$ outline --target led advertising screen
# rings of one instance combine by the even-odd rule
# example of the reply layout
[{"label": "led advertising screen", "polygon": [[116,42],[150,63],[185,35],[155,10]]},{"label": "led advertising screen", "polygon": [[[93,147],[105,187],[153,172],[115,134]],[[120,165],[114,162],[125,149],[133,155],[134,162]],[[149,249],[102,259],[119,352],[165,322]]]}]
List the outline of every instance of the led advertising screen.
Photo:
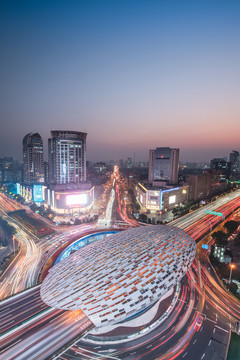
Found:
[{"label": "led advertising screen", "polygon": [[66,203],[68,206],[77,205],[86,205],[88,201],[88,198],[86,193],[80,193],[82,194],[67,195],[66,198]]},{"label": "led advertising screen", "polygon": [[176,195],[172,195],[174,196],[170,196],[169,199],[169,204],[172,204],[176,202]]},{"label": "led advertising screen", "polygon": [[19,194],[21,193],[20,186],[20,184],[18,183],[16,184],[17,190],[16,188],[16,193]]},{"label": "led advertising screen", "polygon": [[33,188],[33,201],[36,202],[41,202],[43,201],[42,192],[42,185],[34,185]]}]

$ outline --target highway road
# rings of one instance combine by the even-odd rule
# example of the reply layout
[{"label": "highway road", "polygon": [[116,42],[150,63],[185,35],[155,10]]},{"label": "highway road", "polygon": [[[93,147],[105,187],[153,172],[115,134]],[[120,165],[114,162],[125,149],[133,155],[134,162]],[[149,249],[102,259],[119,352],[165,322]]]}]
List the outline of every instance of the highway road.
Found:
[{"label": "highway road", "polygon": [[17,230],[17,233],[15,237],[17,242],[19,246],[19,252],[10,265],[0,277],[0,299],[3,299],[8,296],[14,294],[27,288],[32,286],[37,283],[38,275],[37,270],[41,257],[42,252],[40,247],[34,238],[34,236],[27,231],[19,224],[15,221],[8,217],[5,217],[11,225],[14,225]]},{"label": "highway road", "polygon": [[[238,199],[240,195],[240,190],[236,190],[238,191],[235,191],[220,197],[216,200],[206,205],[202,206],[198,209],[191,212],[179,218],[172,221],[171,225],[177,226],[181,228],[186,228],[193,224],[197,221],[203,218],[206,214],[205,212],[206,210],[213,211],[223,206],[233,200],[238,200]],[[231,210],[232,213],[235,209],[233,206]]]},{"label": "highway road", "polygon": [[[44,237],[40,239],[29,231],[22,223],[11,217],[6,212],[19,209],[19,204],[8,198],[4,195],[0,193],[0,213],[10,224],[16,228],[17,232],[15,237],[19,247],[19,252],[5,271],[0,277],[0,300],[38,284],[41,270],[44,264],[52,253],[55,252],[58,247],[65,243],[66,243],[90,230],[95,229],[96,224],[86,224],[77,226],[73,228],[71,227],[66,230],[64,226],[61,231]],[[41,220],[46,221],[42,217]]]},{"label": "highway road", "polygon": [[57,351],[70,341],[79,336],[93,326],[93,325],[83,313],[81,310],[71,311],[66,311],[51,309],[43,303],[40,297],[40,287],[38,286],[6,300],[0,303],[0,344],[0,360],[16,360],[45,359],[53,353]]},{"label": "highway road", "polygon": [[231,317],[229,318],[228,313],[223,311],[223,304],[219,304],[217,309],[216,304],[212,299],[206,279],[203,276],[202,283],[203,287],[199,288],[199,276],[197,262],[196,260],[189,274],[183,278],[181,285],[181,289],[177,303],[174,309],[166,321],[153,330],[138,338],[129,340],[123,343],[117,342],[87,342],[81,339],[60,356],[55,358],[64,360],[69,359],[79,359],[83,360],[88,359],[90,354],[92,359],[100,359],[102,355],[107,358],[110,354],[114,359],[162,359],[186,359],[190,360],[194,359],[198,360],[205,359],[223,359],[227,350],[228,341],[230,326],[233,326],[235,318]]},{"label": "highway road", "polygon": [[[209,266],[206,254],[200,253],[201,266],[195,261],[191,269],[182,281],[178,303],[168,319],[162,324],[140,338],[128,341],[124,344],[88,344],[80,340],[57,358],[62,359],[98,359],[102,358],[135,359],[205,359],[213,359],[214,352],[219,360],[224,357],[227,347],[227,343],[230,327],[233,327],[234,321],[240,318],[239,306],[234,297],[228,294],[218,281],[213,270],[208,270]],[[39,297],[39,289],[35,288],[29,292],[14,296],[11,300],[7,300],[0,303],[0,309],[4,321],[1,328],[0,341],[4,343],[0,349],[0,359],[43,359],[62,348],[64,344],[74,341],[75,337],[79,336],[92,326],[82,312],[67,312],[50,309],[44,305]],[[197,212],[193,212],[173,222],[174,225],[185,229],[197,241],[215,225],[216,218],[211,215],[204,216],[206,207],[202,207]],[[66,232],[55,234],[47,237],[39,242],[34,241],[35,245],[40,248],[45,259],[64,242],[72,237],[93,229],[95,225],[85,225],[85,227],[75,227]],[[219,199],[210,205],[211,209],[226,212],[226,216],[239,205],[239,191]],[[117,206],[124,221],[127,216],[122,203],[122,196],[117,184],[113,184],[117,201]],[[21,274],[15,266],[15,272],[20,285]],[[31,264],[26,263],[26,271],[31,273]],[[128,225],[135,225],[135,221],[130,219]],[[39,264],[35,266],[37,274],[40,268]],[[28,247],[31,243],[31,239],[27,237]],[[9,273],[10,280],[13,273]],[[117,183],[117,173],[115,177]],[[17,280],[15,286],[17,290]]]},{"label": "highway road", "polygon": [[[203,360],[224,359],[227,351],[230,329],[234,328],[235,321],[240,319],[239,302],[223,288],[209,264],[207,252],[201,254],[201,265],[196,259],[191,269],[182,281],[181,293],[178,304],[166,322],[150,332],[141,337],[121,343],[110,342],[106,343],[100,341],[92,343],[81,339],[56,359],[99,359],[103,357],[107,359],[155,359],[190,359]],[[197,242],[207,233],[222,219],[212,215],[206,215],[205,210],[218,210],[227,216],[239,206],[239,191],[218,199],[217,203],[212,203],[171,223],[186,230]],[[193,294],[188,292],[194,289],[194,305],[191,301]],[[186,297],[182,299],[183,289],[187,289]],[[120,197],[117,195],[119,209],[121,214]],[[180,302],[183,306],[179,311]],[[124,211],[121,216],[124,220]]]},{"label": "highway road", "polygon": [[0,331],[1,335],[5,334],[20,325],[23,325],[28,320],[32,318],[37,315],[43,314],[44,312],[50,308],[46,304],[42,302],[39,291],[41,286],[39,285],[34,287],[15,296],[9,298],[4,301],[0,302]]}]

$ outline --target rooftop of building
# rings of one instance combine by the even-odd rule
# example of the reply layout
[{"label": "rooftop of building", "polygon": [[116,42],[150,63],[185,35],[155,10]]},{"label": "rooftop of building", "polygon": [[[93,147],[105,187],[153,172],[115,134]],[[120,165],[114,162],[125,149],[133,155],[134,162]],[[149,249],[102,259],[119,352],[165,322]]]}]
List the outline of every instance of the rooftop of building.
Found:
[{"label": "rooftop of building", "polygon": [[86,139],[87,135],[87,133],[83,132],[67,130],[52,130],[51,133],[51,137],[54,138],[72,139]]},{"label": "rooftop of building", "polygon": [[[171,185],[159,186],[155,186],[149,183],[145,182],[139,182],[138,185],[146,191],[147,190],[159,191],[179,189],[180,185],[179,187],[178,185]],[[180,187],[188,187],[186,186],[182,186]]]},{"label": "rooftop of building", "polygon": [[58,191],[64,191],[69,190],[74,192],[74,189],[77,193],[77,191],[82,190],[86,190],[91,189],[92,185],[90,182],[86,182],[84,183],[73,183],[49,185],[49,187],[51,190]]}]

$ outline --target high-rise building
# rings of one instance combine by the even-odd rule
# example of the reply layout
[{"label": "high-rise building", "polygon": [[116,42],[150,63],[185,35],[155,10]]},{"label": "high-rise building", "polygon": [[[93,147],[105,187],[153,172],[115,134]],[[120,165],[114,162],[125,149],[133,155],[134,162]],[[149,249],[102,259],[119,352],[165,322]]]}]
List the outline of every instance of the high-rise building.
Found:
[{"label": "high-rise building", "polygon": [[172,149],[168,147],[160,147],[149,151],[149,170],[148,179],[149,183],[156,181],[162,181],[167,182],[170,184],[176,184],[178,181],[179,154],[179,149]]},{"label": "high-rise building", "polygon": [[210,168],[211,170],[215,170],[219,172],[221,172],[223,178],[228,178],[229,176],[230,165],[228,161],[223,158],[215,158],[211,160],[210,164]]},{"label": "high-rise building", "polygon": [[133,163],[132,158],[128,157],[127,162],[127,168],[130,169],[133,167]]},{"label": "high-rise building", "polygon": [[22,182],[22,177],[23,169],[22,164],[21,164],[16,160],[15,160],[11,157],[6,157],[4,158],[0,158],[0,182]]},{"label": "high-rise building", "polygon": [[86,181],[86,141],[87,133],[80,132],[76,131],[67,131],[55,130],[50,132],[52,137],[48,140],[49,171],[49,184],[74,184],[81,183]]},{"label": "high-rise building", "polygon": [[97,162],[96,164],[95,162],[94,169],[95,173],[101,175],[105,175],[107,170],[107,166],[106,163],[102,162]]},{"label": "high-rise building", "polygon": [[41,137],[38,133],[28,133],[23,139],[23,179],[24,183],[29,184],[40,183],[44,182],[44,177],[43,154],[43,141]]},{"label": "high-rise building", "polygon": [[230,167],[230,172],[232,176],[234,176],[238,175],[239,171],[239,152],[234,150],[232,150],[232,153],[231,151],[229,159]]},{"label": "high-rise building", "polygon": [[189,200],[205,200],[213,196],[222,192],[226,191],[228,185],[226,181],[223,180],[221,172],[214,170],[209,170],[199,174],[190,174],[185,177],[186,182],[189,186]]},{"label": "high-rise building", "polygon": [[49,184],[49,166],[47,161],[44,161],[44,174],[45,184]]}]

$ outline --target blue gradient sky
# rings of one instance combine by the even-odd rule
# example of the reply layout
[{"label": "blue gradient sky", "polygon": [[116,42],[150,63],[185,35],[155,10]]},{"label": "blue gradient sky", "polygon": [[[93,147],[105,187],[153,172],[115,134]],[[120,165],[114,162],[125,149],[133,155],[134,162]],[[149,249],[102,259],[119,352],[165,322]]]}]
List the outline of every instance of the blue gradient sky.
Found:
[{"label": "blue gradient sky", "polygon": [[137,160],[148,159],[148,150],[157,146],[180,147],[180,160],[207,160],[217,156],[227,156],[232,149],[240,150],[240,0],[162,1],[112,1],[96,0],[60,1],[42,0],[20,1],[2,0],[0,11],[1,76],[0,103],[1,130],[0,135],[0,157],[9,155],[21,159],[22,139],[27,132],[37,131],[43,136],[45,144],[51,129],[70,129],[88,132],[87,144],[88,160],[104,160],[126,158],[135,152]]}]

